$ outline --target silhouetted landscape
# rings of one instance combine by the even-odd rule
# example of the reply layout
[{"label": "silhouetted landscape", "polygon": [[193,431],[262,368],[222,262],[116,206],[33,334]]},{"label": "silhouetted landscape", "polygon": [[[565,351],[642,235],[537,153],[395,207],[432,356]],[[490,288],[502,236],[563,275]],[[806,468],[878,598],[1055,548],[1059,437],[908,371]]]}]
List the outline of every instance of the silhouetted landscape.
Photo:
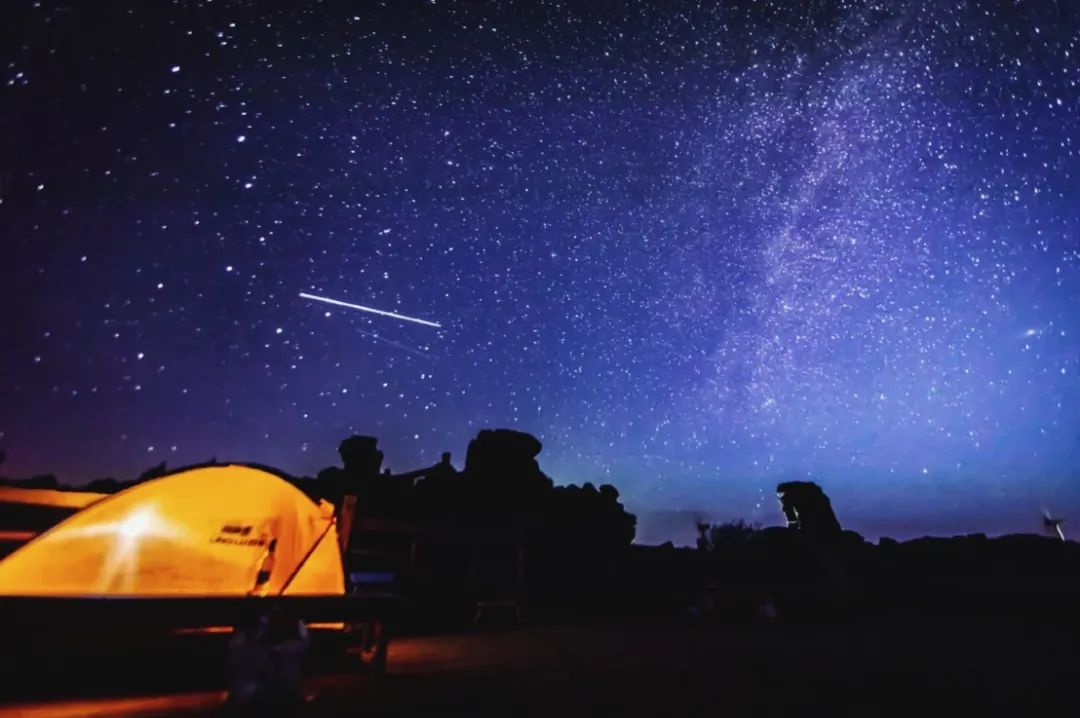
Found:
[{"label": "silhouetted landscape", "polygon": [[[635,517],[625,511],[613,486],[556,486],[540,467],[541,443],[529,434],[504,429],[481,431],[469,445],[461,471],[454,467],[448,453],[435,465],[400,474],[382,471],[383,456],[374,437],[354,435],[340,444],[341,465],[289,480],[310,496],[341,504],[347,495],[357,497],[345,567],[353,585],[380,580],[402,596],[390,671],[394,675],[394,651],[405,651],[402,665],[410,665],[409,651],[450,652],[454,661],[524,661],[520,670],[556,670],[542,663],[570,650],[576,666],[592,652],[629,651],[610,665],[611,671],[660,671],[634,680],[676,680],[670,705],[703,700],[713,685],[706,673],[724,669],[740,686],[723,690],[770,692],[773,671],[789,671],[794,649],[818,657],[798,670],[803,679],[837,692],[838,705],[856,704],[899,678],[890,667],[873,679],[883,685],[847,686],[848,665],[863,648],[843,647],[853,641],[879,641],[867,661],[898,661],[956,650],[959,663],[934,669],[972,677],[990,669],[969,653],[988,640],[987,631],[1004,637],[997,649],[1040,652],[1040,691],[1072,670],[1076,654],[1068,645],[1080,590],[1080,544],[1049,535],[960,536],[871,543],[843,527],[826,494],[813,482],[789,482],[777,486],[777,526],[758,527],[740,521],[699,525],[696,547],[633,544]],[[82,646],[93,664],[109,666],[110,682],[82,663],[88,682],[69,681],[75,694],[219,686],[220,649],[209,639],[173,640],[153,650],[169,652],[189,667],[163,678],[143,675],[138,664],[117,675],[122,657],[102,658],[101,645]],[[49,476],[1,480],[6,487],[111,492],[169,473],[160,464],[131,481],[103,480],[72,488]],[[41,531],[64,516],[10,503],[0,505],[3,530]],[[603,669],[585,669],[563,688],[570,700],[605,700]],[[455,683],[450,694],[504,691],[477,666],[479,674]],[[803,699],[746,695],[746,708],[777,710]],[[522,709],[520,692],[531,680],[518,676],[500,705]],[[308,658],[312,676],[341,673],[317,653]],[[958,697],[972,686],[959,683],[949,688]],[[921,669],[914,663],[903,669],[913,675]],[[401,676],[402,685],[424,679]]]}]

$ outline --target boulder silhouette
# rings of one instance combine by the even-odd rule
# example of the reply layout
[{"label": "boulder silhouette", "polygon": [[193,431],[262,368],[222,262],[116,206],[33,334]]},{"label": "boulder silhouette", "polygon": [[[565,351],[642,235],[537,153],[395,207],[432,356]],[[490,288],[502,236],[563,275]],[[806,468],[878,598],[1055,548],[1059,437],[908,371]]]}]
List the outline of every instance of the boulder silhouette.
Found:
[{"label": "boulder silhouette", "polygon": [[825,493],[816,483],[807,481],[792,481],[779,484],[776,490],[789,527],[793,528],[818,538],[833,538],[841,536],[842,528]]},{"label": "boulder silhouette", "polygon": [[378,478],[384,457],[383,452],[377,448],[377,438],[363,435],[354,435],[341,442],[338,451],[344,466],[344,470],[350,479],[363,481]]},{"label": "boulder silhouette", "polygon": [[489,514],[499,513],[508,516],[534,515],[542,511],[551,495],[553,481],[542,472],[536,459],[542,448],[541,441],[526,433],[507,429],[481,430],[468,446],[463,474],[464,484],[463,498],[471,505],[471,511]]},{"label": "boulder silhouette", "polygon": [[541,474],[536,458],[543,448],[540,441],[528,433],[507,429],[485,430],[480,431],[476,438],[469,442],[465,463],[465,472],[477,479],[491,479],[501,476],[527,476]]}]

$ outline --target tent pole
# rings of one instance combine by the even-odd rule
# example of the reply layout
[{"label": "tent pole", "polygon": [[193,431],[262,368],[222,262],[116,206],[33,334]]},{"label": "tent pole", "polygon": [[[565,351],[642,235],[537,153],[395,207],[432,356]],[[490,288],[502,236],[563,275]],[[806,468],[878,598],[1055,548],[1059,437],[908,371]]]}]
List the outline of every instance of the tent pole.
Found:
[{"label": "tent pole", "polygon": [[350,543],[357,502],[357,495],[344,495],[342,501],[339,518],[339,540],[343,561],[347,557]]}]

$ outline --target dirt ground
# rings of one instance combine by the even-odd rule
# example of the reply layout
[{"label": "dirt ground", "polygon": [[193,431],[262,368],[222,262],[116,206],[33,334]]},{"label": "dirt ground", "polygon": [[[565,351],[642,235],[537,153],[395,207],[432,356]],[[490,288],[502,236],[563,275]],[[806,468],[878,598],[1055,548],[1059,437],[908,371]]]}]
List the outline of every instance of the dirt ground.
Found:
[{"label": "dirt ground", "polygon": [[[377,680],[365,675],[324,676],[310,679],[308,714],[322,716],[530,716],[699,716],[860,715],[1031,714],[1043,708],[1072,706],[1080,659],[1076,631],[1047,623],[1029,624],[1009,620],[878,618],[814,627],[768,627],[675,621],[598,625],[533,626],[480,634],[401,638],[391,645],[390,674]],[[220,701],[220,692],[203,692],[119,700],[44,702],[0,707],[0,715],[51,718],[61,716],[212,715]]]}]

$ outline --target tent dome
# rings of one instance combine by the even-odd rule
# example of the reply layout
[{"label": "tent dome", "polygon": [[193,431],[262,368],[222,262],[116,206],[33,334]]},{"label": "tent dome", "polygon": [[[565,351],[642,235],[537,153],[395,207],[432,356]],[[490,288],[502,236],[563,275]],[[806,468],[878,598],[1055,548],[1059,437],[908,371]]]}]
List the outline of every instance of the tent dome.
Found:
[{"label": "tent dome", "polygon": [[27,543],[0,562],[0,595],[45,596],[238,596],[256,593],[263,595],[341,595],[345,589],[333,507],[325,502],[315,503],[294,485],[269,472],[237,464],[190,469],[138,484],[92,504]]}]

